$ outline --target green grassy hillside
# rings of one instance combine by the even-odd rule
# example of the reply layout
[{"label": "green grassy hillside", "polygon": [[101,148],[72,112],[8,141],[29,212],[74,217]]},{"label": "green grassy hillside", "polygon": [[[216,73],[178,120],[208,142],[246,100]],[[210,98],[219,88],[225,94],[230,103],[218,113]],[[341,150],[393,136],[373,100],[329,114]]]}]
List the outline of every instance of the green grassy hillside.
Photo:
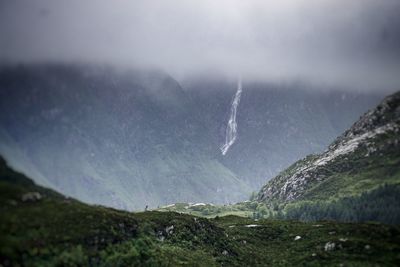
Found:
[{"label": "green grassy hillside", "polygon": [[312,223],[304,223],[291,221],[261,220],[231,216],[209,219],[171,212],[155,212],[131,213],[98,206],[91,206],[63,196],[53,191],[37,186],[26,177],[9,169],[2,160],[0,166],[0,207],[2,216],[0,218],[0,265],[5,266],[244,266],[295,266],[299,265],[318,266],[374,266],[378,265],[395,266],[400,262],[400,228],[377,224],[348,224],[328,222]]}]

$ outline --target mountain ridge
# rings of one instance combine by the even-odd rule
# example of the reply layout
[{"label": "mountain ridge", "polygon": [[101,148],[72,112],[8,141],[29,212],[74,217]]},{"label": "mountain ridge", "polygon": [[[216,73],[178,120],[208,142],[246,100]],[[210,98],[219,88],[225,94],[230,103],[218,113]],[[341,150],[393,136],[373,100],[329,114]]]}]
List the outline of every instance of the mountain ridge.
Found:
[{"label": "mountain ridge", "polygon": [[[395,166],[399,161],[399,156],[400,110],[400,91],[387,97],[375,108],[366,113],[348,130],[336,139],[328,148],[324,153],[317,155],[311,155],[295,163],[276,177],[268,182],[258,193],[257,200],[266,203],[275,201],[285,203],[303,199],[309,199],[306,197],[312,195],[312,191],[321,190],[325,183],[331,183],[335,184],[334,177],[340,175],[345,176],[350,172],[354,177],[359,172],[367,171],[370,164],[381,165],[388,167],[392,166],[392,173],[386,181],[388,183],[400,183],[399,168]],[[379,180],[375,183],[368,180],[372,177],[362,178],[358,179],[346,186],[361,187],[372,189],[377,185],[385,182]],[[343,194],[340,196],[352,195],[343,191],[342,188],[338,188],[338,192],[332,194],[324,197],[320,193],[318,198],[327,199],[335,195],[339,196],[342,189]],[[383,157],[395,162],[385,163]]]},{"label": "mountain ridge", "polygon": [[234,215],[258,219],[262,218],[310,221],[319,221],[323,220],[347,222],[379,222],[396,225],[400,222],[400,92],[385,98],[378,106],[366,113],[347,130],[334,141],[323,153],[311,155],[297,161],[263,186],[259,192],[252,195],[249,200],[231,205],[221,206],[202,203],[178,203],[160,208],[161,211],[174,211],[212,218],[218,216]]}]

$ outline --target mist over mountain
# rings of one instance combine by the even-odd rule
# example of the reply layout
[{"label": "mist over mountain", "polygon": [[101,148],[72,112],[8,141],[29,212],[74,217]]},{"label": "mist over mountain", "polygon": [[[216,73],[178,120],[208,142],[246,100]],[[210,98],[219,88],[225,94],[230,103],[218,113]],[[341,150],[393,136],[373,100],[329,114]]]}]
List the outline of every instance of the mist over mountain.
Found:
[{"label": "mist over mountain", "polygon": [[183,86],[166,73],[153,70],[125,70],[93,65],[59,64],[31,64],[2,68],[0,78],[0,153],[16,168],[30,175],[39,183],[56,189],[66,194],[87,202],[127,209],[142,209],[147,205],[151,207],[176,202],[199,202],[228,203],[244,200],[264,182],[297,159],[311,153],[319,152],[353,121],[380,99],[379,93],[359,93],[339,90],[315,91],[303,84],[278,85],[274,84],[243,82],[243,95],[237,111],[238,138],[224,157],[219,150],[224,141],[231,104],[236,88],[236,80],[195,80],[185,81]]},{"label": "mist over mountain", "polygon": [[280,218],[293,220],[312,221],[332,220],[349,222],[378,221],[383,223],[396,224],[400,222],[400,205],[399,190],[400,172],[399,155],[400,111],[400,91],[388,96],[375,108],[370,110],[334,141],[323,153],[310,155],[296,162],[265,184],[254,199],[265,204]]},{"label": "mist over mountain", "polygon": [[398,0],[354,0],[344,3],[333,0],[282,0],[278,1],[238,0],[207,0],[191,2],[179,0],[132,1],[116,0],[111,2],[106,0],[70,0],[66,2],[47,0],[26,1],[16,0],[0,2],[0,59],[0,63],[64,62],[103,63],[127,66],[151,66],[163,69],[175,77],[179,78],[204,72],[211,74],[219,72],[232,78],[241,74],[246,79],[270,82],[290,81],[298,78],[324,85],[347,86],[351,89],[392,92],[399,87],[398,73],[400,57],[400,18],[400,4]]},{"label": "mist over mountain", "polygon": [[400,120],[400,0],[282,0],[276,1],[244,0],[134,0],[67,0],[0,1],[0,266],[351,266],[397,266],[400,258]]},{"label": "mist over mountain", "polygon": [[305,199],[327,199],[354,195],[374,189],[382,185],[394,185],[398,184],[399,171],[398,167],[399,151],[398,147],[399,141],[400,91],[387,97],[375,108],[367,112],[346,131],[341,135],[321,154],[311,155],[298,161],[275,177],[262,188],[258,196],[260,200],[270,203],[275,200],[287,202]]},{"label": "mist over mountain", "polygon": [[[354,92],[342,89],[324,90],[317,90],[314,86],[299,82],[278,84],[249,82],[243,81],[243,90],[237,113],[238,136],[236,141],[225,156],[220,156],[219,160],[250,185],[252,189],[257,189],[269,179],[298,159],[310,153],[321,152],[337,136],[346,129],[366,111],[378,103],[384,96],[378,92]],[[195,79],[184,83],[184,87],[200,106],[203,119],[208,126],[210,138],[214,144],[223,144],[225,136],[226,125],[229,119],[230,105],[236,90],[236,81]]]}]

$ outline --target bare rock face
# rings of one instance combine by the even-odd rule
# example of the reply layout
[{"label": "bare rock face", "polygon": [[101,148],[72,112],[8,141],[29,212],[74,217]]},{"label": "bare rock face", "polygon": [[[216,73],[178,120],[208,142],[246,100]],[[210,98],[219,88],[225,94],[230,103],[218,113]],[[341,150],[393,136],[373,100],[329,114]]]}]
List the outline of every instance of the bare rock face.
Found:
[{"label": "bare rock face", "polygon": [[323,182],[335,174],[351,171],[356,167],[349,162],[368,162],[364,159],[375,156],[381,156],[392,153],[398,154],[400,141],[400,91],[386,98],[374,109],[365,114],[348,130],[334,141],[325,152],[319,155],[311,155],[297,162],[270,181],[262,188],[258,195],[258,200],[267,202],[272,201],[290,202],[301,198],[311,188]]}]

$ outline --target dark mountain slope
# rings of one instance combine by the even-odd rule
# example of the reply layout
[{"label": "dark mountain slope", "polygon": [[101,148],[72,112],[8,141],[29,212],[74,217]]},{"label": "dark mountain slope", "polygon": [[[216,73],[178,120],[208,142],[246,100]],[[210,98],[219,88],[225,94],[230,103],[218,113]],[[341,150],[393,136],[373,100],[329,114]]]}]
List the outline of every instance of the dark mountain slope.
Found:
[{"label": "dark mountain slope", "polygon": [[173,79],[164,73],[152,71],[119,71],[103,67],[63,65],[35,65],[2,69],[0,77],[0,150],[14,166],[27,173],[32,173],[38,182],[59,190],[66,194],[87,202],[131,209],[142,209],[147,205],[152,206],[179,201],[209,201],[219,203],[240,200],[241,196],[246,196],[250,190],[229,170],[211,157],[203,145],[208,138],[196,113],[186,113],[194,106],[193,102]]},{"label": "dark mountain slope", "polygon": [[38,64],[1,68],[0,73],[0,150],[13,167],[32,176],[37,182],[89,203],[95,203],[130,209],[143,209],[147,204],[151,207],[177,202],[206,202],[223,203],[234,202],[246,199],[252,190],[258,189],[267,177],[271,177],[295,160],[308,154],[318,152],[359,115],[375,103],[377,95],[336,91],[322,92],[300,84],[281,85],[244,83],[242,98],[238,110],[238,138],[226,156],[222,156],[219,149],[223,142],[232,99],[237,86],[233,82],[206,80],[188,82],[183,88],[172,78],[163,72],[151,70],[117,70],[112,68],[87,65]]},{"label": "dark mountain slope", "polygon": [[212,217],[230,214],[246,217],[284,219],[308,221],[317,221],[324,220],[348,222],[365,222],[372,221],[398,225],[400,220],[400,91],[386,98],[374,109],[365,114],[347,131],[333,142],[326,151],[318,155],[310,155],[292,165],[266,184],[258,194],[254,194],[249,201],[223,206],[204,205],[200,206],[183,203],[163,207],[159,210],[183,212],[199,216]]},{"label": "dark mountain slope", "polygon": [[[383,94],[355,92],[337,89],[326,90],[301,83],[275,84],[247,82],[243,80],[243,90],[237,112],[238,137],[235,143],[224,157],[215,150],[223,164],[233,171],[242,179],[249,183],[253,189],[257,190],[265,183],[265,179],[272,178],[295,161],[309,154],[322,152],[337,136],[350,127],[353,122],[369,109],[378,104]],[[234,82],[222,80],[202,79],[184,83],[184,88],[200,106],[202,117],[210,131],[209,135],[213,146],[221,146],[225,139],[225,129],[229,118],[230,106],[237,86]]]}]

